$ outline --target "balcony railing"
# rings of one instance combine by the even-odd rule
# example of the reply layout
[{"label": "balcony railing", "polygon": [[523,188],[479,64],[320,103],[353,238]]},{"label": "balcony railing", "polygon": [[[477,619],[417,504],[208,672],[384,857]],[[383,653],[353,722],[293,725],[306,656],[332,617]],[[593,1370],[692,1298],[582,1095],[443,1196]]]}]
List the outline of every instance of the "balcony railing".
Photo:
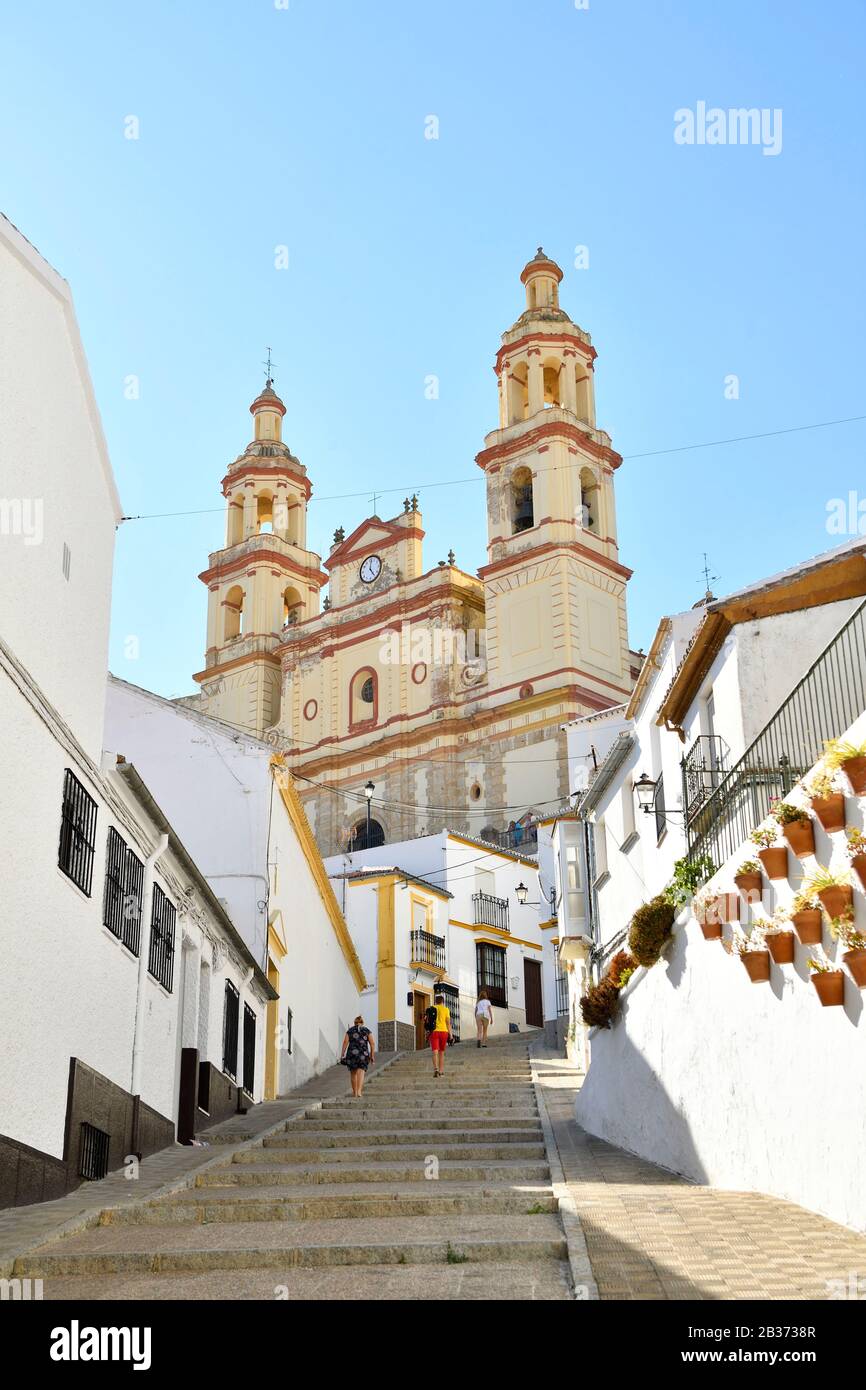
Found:
[{"label": "balcony railing", "polygon": [[[820,759],[825,741],[841,736],[866,708],[866,604],[864,600],[838,632],[752,744],[688,821],[689,858],[708,855],[718,869],[768,814],[773,801],[787,795],[793,785]],[[684,797],[689,798],[683,759]]]},{"label": "balcony railing", "polygon": [[474,911],[474,925],[488,926],[506,932],[510,931],[509,922],[509,903],[507,899],[494,896],[481,892],[472,895],[472,899]]},{"label": "balcony railing", "polygon": [[411,964],[420,964],[444,971],[446,967],[445,939],[422,930],[411,930]]},{"label": "balcony railing", "polygon": [[727,746],[718,735],[700,735],[695,740],[683,761],[684,799],[687,820],[691,820],[700,808],[718,788],[727,771]]}]

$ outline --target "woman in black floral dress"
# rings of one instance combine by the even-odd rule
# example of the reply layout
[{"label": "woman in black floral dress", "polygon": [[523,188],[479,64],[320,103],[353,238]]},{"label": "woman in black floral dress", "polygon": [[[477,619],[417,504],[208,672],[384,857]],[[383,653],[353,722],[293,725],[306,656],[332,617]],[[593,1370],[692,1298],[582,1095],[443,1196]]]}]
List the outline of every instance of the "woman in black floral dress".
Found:
[{"label": "woman in black floral dress", "polygon": [[364,1024],[363,1017],[359,1015],[355,1018],[354,1023],[347,1031],[343,1040],[341,1062],[349,1068],[351,1081],[352,1095],[359,1099],[362,1095],[367,1068],[375,1059],[375,1054],[372,1033]]}]

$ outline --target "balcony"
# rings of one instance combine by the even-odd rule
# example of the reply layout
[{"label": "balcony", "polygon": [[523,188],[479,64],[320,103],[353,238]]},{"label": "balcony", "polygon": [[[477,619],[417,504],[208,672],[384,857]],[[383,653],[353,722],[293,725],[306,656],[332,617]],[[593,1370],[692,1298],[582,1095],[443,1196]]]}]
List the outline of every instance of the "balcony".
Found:
[{"label": "balcony", "polygon": [[718,788],[728,769],[727,764],[728,749],[721,737],[714,735],[702,735],[697,737],[683,761],[684,799],[687,822],[691,819]]},{"label": "balcony", "polygon": [[[730,858],[757,825],[766,818],[774,801],[785,797],[796,782],[820,759],[825,742],[840,737],[866,708],[866,604],[864,600],[838,632],[737,763],[719,779],[717,786],[686,820],[690,860],[708,855],[717,869]],[[687,758],[682,761],[684,798],[688,806]]]},{"label": "balcony", "polygon": [[504,932],[510,932],[509,919],[509,903],[507,899],[494,896],[481,892],[472,895],[474,914],[474,925],[491,927]]},{"label": "balcony", "polygon": [[436,970],[442,971],[446,970],[445,947],[445,939],[422,930],[412,930],[410,934],[411,940],[411,964],[424,966]]}]

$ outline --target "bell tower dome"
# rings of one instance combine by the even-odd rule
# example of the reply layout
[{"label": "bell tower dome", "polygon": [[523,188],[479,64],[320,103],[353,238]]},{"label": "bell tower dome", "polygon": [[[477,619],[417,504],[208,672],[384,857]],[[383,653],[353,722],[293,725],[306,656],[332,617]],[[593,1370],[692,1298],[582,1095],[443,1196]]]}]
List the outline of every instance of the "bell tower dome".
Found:
[{"label": "bell tower dome", "polygon": [[281,437],[286,408],[269,378],[249,408],[253,418],[253,439],[229,466],[221,485],[226,504],[226,538],[224,548],[210,555],[207,569],[199,576],[208,589],[208,618],[205,669],[193,677],[202,687],[201,709],[260,735],[279,720],[281,670],[279,649],[286,630],[319,614],[319,591],[327,581],[319,556],[307,550],[307,506],[312,490],[306,470]]},{"label": "bell tower dome", "polygon": [[520,274],[527,304],[515,323],[503,334],[494,365],[499,395],[499,428],[488,435],[476,461],[487,477],[488,563],[478,572],[485,582],[490,685],[530,685],[533,689],[564,674],[602,707],[628,695],[630,678],[625,609],[625,584],[631,573],[618,561],[614,477],[622,461],[607,434],[596,426],[594,371],[597,354],[589,336],[559,305],[562,269],[540,246]]}]

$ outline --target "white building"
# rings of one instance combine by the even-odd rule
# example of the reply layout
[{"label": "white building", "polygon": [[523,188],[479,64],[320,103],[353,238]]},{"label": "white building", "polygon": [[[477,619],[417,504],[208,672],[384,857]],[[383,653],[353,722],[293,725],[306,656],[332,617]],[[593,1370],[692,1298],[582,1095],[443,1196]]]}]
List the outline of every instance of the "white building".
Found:
[{"label": "white building", "polygon": [[280,996],[269,1008],[264,1096],[271,1099],[299,1085],[337,1061],[346,1027],[358,1013],[359,993],[368,983],[288,771],[267,743],[200,713],[183,702],[176,703],[111,676],[108,686],[105,746],[133,760],[171,816],[212,889],[221,900],[256,961]]},{"label": "white building", "polygon": [[[329,858],[324,862],[339,895],[372,988],[362,1003],[366,1022],[377,1027],[380,1048],[424,1046],[423,1015],[435,992],[442,989],[463,1039],[474,1035],[474,1010],[479,988],[485,986],[494,1008],[494,1033],[543,1025],[542,968],[543,934],[539,925],[537,864],[533,858],[445,831],[441,833]],[[525,886],[527,902],[522,903],[516,889]]]},{"label": "white building", "polygon": [[[626,719],[577,804],[583,900],[576,916],[566,897],[562,906],[561,937],[591,939],[591,976],[603,975],[614,952],[627,946],[628,925],[636,908],[665,889],[679,860],[709,860],[707,892],[731,894],[745,934],[777,911],[790,913],[793,897],[820,865],[850,874],[844,834],[827,834],[813,816],[815,852],[800,860],[789,850],[785,880],[762,879],[762,902],[750,907],[738,895],[733,875],[759,852],[750,835],[780,798],[809,810],[807,784],[829,738],[866,739],[866,542],[861,538],[780,575],[662,622],[626,712]],[[753,985],[733,949],[734,928],[725,925],[721,943],[706,940],[687,903],[659,963],[630,976],[611,1028],[589,1031],[589,1072],[578,1101],[577,1116],[587,1130],[695,1180],[735,1189],[757,1189],[792,1200],[859,1228],[866,1227],[864,1189],[856,1160],[866,1138],[866,1038],[861,995],[825,922],[821,945],[796,944],[792,963],[771,965],[769,981]],[[824,1009],[810,980],[812,957],[844,971],[844,1005]],[[864,802],[840,773],[847,827],[863,828]],[[580,719],[568,728],[570,752],[577,759],[594,731]],[[866,930],[866,900],[853,875],[854,927]],[[650,812],[638,808],[634,785],[645,775],[650,788]]]},{"label": "white building", "polygon": [[[190,1049],[206,1064],[223,1065],[220,991],[232,983],[240,1009],[255,1017],[237,1041],[236,1068],[255,1098],[261,1090],[264,1009],[272,989],[133,767],[104,764],[101,756],[114,532],[121,513],[67,285],[9,223],[0,219],[0,399],[4,401],[0,463],[0,724],[3,730],[3,775],[0,787],[0,1009],[5,1031],[0,1057],[0,1205],[21,1204],[59,1195],[80,1181],[172,1142],[181,1110],[193,1124],[198,1075],[189,1065]],[[211,995],[201,994],[187,968],[192,953],[211,961]]]}]

